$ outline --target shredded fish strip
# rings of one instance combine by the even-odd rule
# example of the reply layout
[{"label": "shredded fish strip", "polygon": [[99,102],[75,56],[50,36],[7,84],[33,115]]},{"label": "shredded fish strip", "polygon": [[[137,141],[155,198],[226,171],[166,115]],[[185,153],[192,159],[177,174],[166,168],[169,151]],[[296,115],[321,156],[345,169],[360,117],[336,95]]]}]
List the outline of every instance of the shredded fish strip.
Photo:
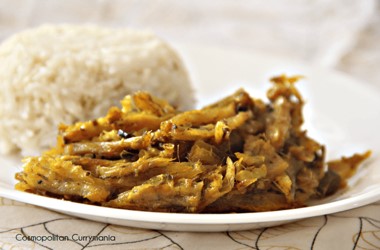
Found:
[{"label": "shredded fish strip", "polygon": [[302,110],[304,102],[295,84],[299,78],[282,75],[271,79],[273,86],[267,91],[268,103],[251,97],[242,89],[202,109],[186,111],[181,113],[165,101],[140,91],[121,100],[121,109],[112,106],[107,115],[95,120],[60,126],[57,146],[38,157],[25,158],[23,170],[14,177],[18,180],[16,189],[37,194],[90,204],[126,209],[167,212],[196,213],[215,213],[269,211],[305,206],[308,201],[328,196],[347,185],[347,179],[353,175],[360,164],[371,155],[369,151],[329,162],[325,162],[325,147],[307,135],[301,127],[303,123]]}]

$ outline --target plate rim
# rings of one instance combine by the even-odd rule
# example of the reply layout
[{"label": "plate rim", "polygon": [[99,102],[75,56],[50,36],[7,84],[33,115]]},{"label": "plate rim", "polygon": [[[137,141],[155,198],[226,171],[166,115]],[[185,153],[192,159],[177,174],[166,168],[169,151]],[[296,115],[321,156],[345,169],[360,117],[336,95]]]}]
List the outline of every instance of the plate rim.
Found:
[{"label": "plate rim", "polygon": [[105,218],[120,219],[139,222],[179,224],[214,225],[234,225],[285,221],[303,219],[345,211],[364,206],[380,200],[380,186],[356,196],[311,206],[273,211],[261,212],[233,213],[208,214],[196,213],[173,213],[155,212],[134,210],[106,207],[80,203],[33,194],[11,189],[0,183],[0,196],[6,198],[33,205],[66,213],[73,213],[79,215],[87,215]]}]

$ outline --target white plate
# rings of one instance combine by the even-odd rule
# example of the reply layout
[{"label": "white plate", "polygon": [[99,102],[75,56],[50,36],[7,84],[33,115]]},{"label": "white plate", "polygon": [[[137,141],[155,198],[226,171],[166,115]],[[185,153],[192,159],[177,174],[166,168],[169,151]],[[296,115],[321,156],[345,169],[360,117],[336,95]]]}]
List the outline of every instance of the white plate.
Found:
[{"label": "white plate", "polygon": [[19,158],[15,157],[3,157],[0,161],[0,196],[28,203],[80,217],[103,222],[135,227],[165,230],[188,231],[211,231],[242,230],[279,225],[290,221],[342,211],[365,205],[380,200],[380,161],[379,157],[380,145],[379,129],[380,125],[380,95],[378,90],[338,73],[312,67],[308,67],[289,60],[262,55],[258,53],[211,48],[200,46],[187,46],[183,45],[177,47],[189,67],[192,78],[198,93],[199,105],[206,104],[234,91],[240,87],[246,88],[253,96],[264,97],[265,91],[269,86],[268,80],[271,76],[283,73],[292,74],[302,74],[308,78],[297,84],[307,102],[305,110],[306,127],[310,135],[327,145],[328,158],[332,158],[372,149],[373,156],[350,183],[350,187],[345,191],[318,204],[303,208],[270,212],[231,214],[175,214],[134,211],[101,207],[76,203],[34,195],[14,190],[14,174],[21,170]]}]

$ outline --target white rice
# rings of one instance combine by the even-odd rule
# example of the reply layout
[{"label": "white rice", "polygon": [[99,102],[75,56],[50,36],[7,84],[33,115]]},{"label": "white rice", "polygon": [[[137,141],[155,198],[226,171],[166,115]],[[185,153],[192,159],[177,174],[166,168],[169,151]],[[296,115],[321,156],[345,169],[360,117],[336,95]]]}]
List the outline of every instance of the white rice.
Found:
[{"label": "white rice", "polygon": [[151,33],[138,31],[91,26],[59,25],[44,25],[44,26],[17,34],[0,44],[0,153],[5,154],[20,150],[23,155],[34,155],[55,144],[58,123],[70,124],[80,120],[88,120],[105,115],[109,107],[113,105],[119,105],[119,101],[127,94],[140,90],[146,90],[155,95],[166,99],[181,109],[186,109],[192,106],[194,97],[190,82],[185,67],[176,53],[169,45]]}]

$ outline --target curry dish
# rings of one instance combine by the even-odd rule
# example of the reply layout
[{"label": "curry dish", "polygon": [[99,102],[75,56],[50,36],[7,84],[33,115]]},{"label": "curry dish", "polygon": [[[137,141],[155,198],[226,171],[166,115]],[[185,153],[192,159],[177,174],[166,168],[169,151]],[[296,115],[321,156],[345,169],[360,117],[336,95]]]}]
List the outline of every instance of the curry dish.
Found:
[{"label": "curry dish", "polygon": [[198,110],[180,112],[168,103],[145,92],[138,92],[121,100],[122,108],[112,107],[106,116],[95,120],[60,126],[57,146],[39,157],[25,157],[22,172],[16,174],[16,189],[41,195],[90,204],[126,209],[167,212],[200,213],[244,212],[267,211],[300,207],[312,199],[319,199],[332,194],[346,185],[347,179],[353,175],[361,162],[370,156],[370,151],[325,163],[325,147],[307,136],[306,131],[301,128],[303,122],[302,109],[304,102],[295,85],[298,77],[279,76],[271,79],[273,84],[267,93],[269,103],[253,98],[242,89],[215,103]]}]

